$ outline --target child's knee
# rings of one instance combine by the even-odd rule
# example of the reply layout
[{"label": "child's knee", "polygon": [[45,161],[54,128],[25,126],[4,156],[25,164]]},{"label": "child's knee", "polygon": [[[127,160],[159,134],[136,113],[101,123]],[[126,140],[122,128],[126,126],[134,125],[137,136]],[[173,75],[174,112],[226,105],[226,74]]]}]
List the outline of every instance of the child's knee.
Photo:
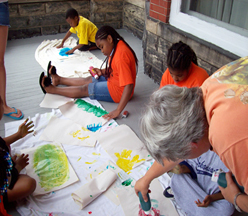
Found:
[{"label": "child's knee", "polygon": [[36,188],[36,180],[30,177],[29,178],[28,182],[27,180],[28,189],[31,195],[33,193]]}]

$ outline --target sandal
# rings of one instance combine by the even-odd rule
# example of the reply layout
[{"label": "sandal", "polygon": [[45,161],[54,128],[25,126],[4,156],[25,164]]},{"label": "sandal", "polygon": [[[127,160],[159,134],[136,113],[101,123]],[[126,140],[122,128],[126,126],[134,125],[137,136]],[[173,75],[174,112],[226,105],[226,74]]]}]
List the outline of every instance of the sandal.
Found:
[{"label": "sandal", "polygon": [[22,112],[21,111],[21,116],[17,117],[13,116],[10,115],[15,114],[19,113],[18,112],[16,108],[15,107],[11,107],[14,108],[15,111],[14,112],[10,112],[5,114],[4,115],[9,117],[15,120],[19,120],[23,118],[24,116]]},{"label": "sandal", "polygon": [[[49,76],[52,74],[55,75],[56,73],[56,67],[51,65],[51,61],[49,61],[47,69],[47,77],[51,77]],[[51,74],[49,72],[49,70],[52,66]]]},{"label": "sandal", "polygon": [[[42,81],[44,76],[45,76],[43,71],[40,76],[39,83],[42,90],[45,95],[46,93],[46,92],[42,85]],[[47,86],[51,85],[51,79],[49,77],[45,77],[44,81],[44,82],[45,87],[49,87]]]}]

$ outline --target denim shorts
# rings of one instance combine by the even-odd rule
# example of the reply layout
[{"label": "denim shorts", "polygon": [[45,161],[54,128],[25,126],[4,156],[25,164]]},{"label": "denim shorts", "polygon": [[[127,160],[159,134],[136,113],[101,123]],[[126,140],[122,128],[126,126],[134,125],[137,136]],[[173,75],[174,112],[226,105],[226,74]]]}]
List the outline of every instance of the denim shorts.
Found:
[{"label": "denim shorts", "polygon": [[0,4],[0,25],[3,26],[9,26],[10,28],[9,21],[9,9],[8,2],[3,2],[1,3]]},{"label": "denim shorts", "polygon": [[93,99],[101,101],[114,102],[110,95],[107,85],[107,81],[105,77],[101,76],[100,75],[99,79],[94,79],[96,78],[92,77],[92,83],[88,84],[88,92],[90,99]]}]

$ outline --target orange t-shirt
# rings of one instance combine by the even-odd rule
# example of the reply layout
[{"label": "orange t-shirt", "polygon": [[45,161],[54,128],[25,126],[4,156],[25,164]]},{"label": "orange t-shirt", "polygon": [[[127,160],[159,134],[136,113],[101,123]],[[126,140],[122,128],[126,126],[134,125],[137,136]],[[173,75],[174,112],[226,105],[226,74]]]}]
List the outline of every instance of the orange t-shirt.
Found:
[{"label": "orange t-shirt", "polygon": [[193,87],[197,87],[201,86],[204,81],[209,77],[208,73],[202,68],[196,65],[192,62],[192,65],[188,75],[187,79],[184,80],[176,83],[171,76],[168,67],[166,70],[163,75],[161,80],[160,87],[161,88],[166,85],[175,85],[179,87],[186,87],[190,88]]},{"label": "orange t-shirt", "polygon": [[209,139],[214,151],[218,154],[220,158],[229,170],[233,173],[236,178],[237,182],[245,188],[245,191],[248,195],[248,170],[247,166],[248,162],[248,57],[244,57],[228,64],[221,68],[205,81],[201,87],[202,88],[207,119],[209,124]]},{"label": "orange t-shirt", "polygon": [[[136,78],[136,65],[135,58],[132,52],[123,41],[120,40],[117,45],[115,55],[114,53],[113,59],[111,64],[112,72],[110,76],[107,80],[107,84],[109,92],[111,96],[111,97],[115,103],[119,103],[121,99],[123,91],[125,86],[129,84],[134,84],[135,88]],[[133,89],[130,99],[132,97],[134,92],[134,88]]]}]

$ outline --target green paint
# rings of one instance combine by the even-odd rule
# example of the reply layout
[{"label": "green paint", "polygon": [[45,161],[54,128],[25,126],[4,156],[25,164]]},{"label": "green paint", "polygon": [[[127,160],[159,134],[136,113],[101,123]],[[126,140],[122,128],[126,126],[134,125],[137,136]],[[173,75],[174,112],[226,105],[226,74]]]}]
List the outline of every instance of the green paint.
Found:
[{"label": "green paint", "polygon": [[93,197],[91,194],[90,197]]},{"label": "green paint", "polygon": [[81,99],[77,99],[75,103],[76,104],[78,108],[82,108],[83,110],[88,112],[89,113],[93,113],[95,116],[100,117],[106,114],[108,114],[108,112],[102,109],[101,108],[91,104]]},{"label": "green paint", "polygon": [[62,185],[69,180],[69,164],[66,155],[61,147],[56,145],[51,144],[47,144],[42,146],[38,147],[34,153],[33,163],[33,167],[35,172],[38,176],[40,181],[39,183],[42,188],[46,191],[48,191],[55,187],[61,186]]},{"label": "green paint", "polygon": [[127,180],[122,183],[122,185],[127,186],[131,185],[132,181],[134,180],[130,178],[130,179]]}]

